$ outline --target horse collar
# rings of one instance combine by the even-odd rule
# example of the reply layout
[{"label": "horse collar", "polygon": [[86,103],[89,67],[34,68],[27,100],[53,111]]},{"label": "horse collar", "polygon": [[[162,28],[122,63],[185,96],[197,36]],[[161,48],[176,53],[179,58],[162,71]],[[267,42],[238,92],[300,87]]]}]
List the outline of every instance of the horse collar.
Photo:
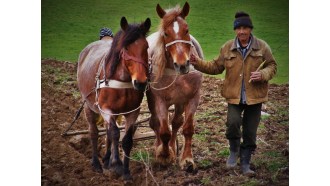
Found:
[{"label": "horse collar", "polygon": [[128,88],[134,88],[132,83],[130,82],[124,82],[111,79],[112,80],[108,80],[102,79],[104,80],[100,80],[98,87],[99,88],[114,88],[118,89],[125,88],[123,89]]}]

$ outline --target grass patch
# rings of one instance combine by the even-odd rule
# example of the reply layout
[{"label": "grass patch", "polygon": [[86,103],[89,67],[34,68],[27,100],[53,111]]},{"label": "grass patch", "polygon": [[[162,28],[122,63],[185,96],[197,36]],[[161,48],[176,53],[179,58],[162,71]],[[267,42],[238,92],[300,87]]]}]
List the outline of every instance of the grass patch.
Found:
[{"label": "grass patch", "polygon": [[206,135],[204,134],[194,134],[194,139],[197,139],[195,140],[205,142],[206,140]]},{"label": "grass patch", "polygon": [[199,162],[199,166],[204,168],[208,167],[212,165],[212,162],[211,161],[207,159],[204,159]]},{"label": "grass patch", "polygon": [[265,152],[265,155],[269,157],[273,157],[274,158],[282,156],[281,155],[279,152],[275,151],[267,151],[269,152]]},{"label": "grass patch", "polygon": [[266,115],[261,115],[261,121],[263,121],[267,120],[270,116],[271,115],[264,114]]},{"label": "grass patch", "polygon": [[247,182],[241,185],[244,186],[253,186],[260,185],[260,184],[257,180],[253,179],[249,179],[248,182]]},{"label": "grass patch", "polygon": [[141,162],[149,162],[153,159],[150,155],[149,152],[145,151],[141,151],[141,150],[137,152],[133,152],[131,156],[129,157],[133,160]]},{"label": "grass patch", "polygon": [[218,151],[220,152],[216,155],[219,157],[228,157],[230,153],[229,148],[225,148],[224,150]]},{"label": "grass patch", "polygon": [[210,183],[211,179],[212,178],[208,176],[208,177],[203,178],[201,181],[202,184],[204,185],[208,185]]},{"label": "grass patch", "polygon": [[[42,0],[41,5],[41,58],[50,58],[59,60],[76,62],[81,51],[86,45],[98,39],[99,30],[103,27],[110,27],[115,34],[120,29],[120,20],[122,16],[126,17],[129,23],[144,21],[148,16],[151,20],[151,33],[156,31],[160,21],[155,9],[157,2],[153,1],[134,1],[130,0],[120,1],[114,1],[100,0],[96,2],[88,0],[71,1],[59,0]],[[243,1],[226,1],[210,0],[206,1],[194,0],[189,0],[190,12],[186,19],[189,25],[190,33],[198,40],[202,47],[206,59],[210,60],[218,56],[220,47],[228,40],[234,38],[233,24],[235,12],[239,10],[244,10],[250,14],[254,27],[253,34],[267,42],[273,50],[275,58],[278,64],[278,71],[271,83],[288,83],[289,77],[289,1],[285,0],[269,0],[261,1],[257,0]],[[177,4],[183,5],[185,1],[166,0],[159,3],[165,9],[173,7]],[[223,78],[224,75],[217,76]]]},{"label": "grass patch", "polygon": [[211,121],[217,122],[222,118],[219,115],[215,114],[214,115],[214,110],[210,110],[210,111],[201,112],[197,112],[195,118],[196,120]]}]

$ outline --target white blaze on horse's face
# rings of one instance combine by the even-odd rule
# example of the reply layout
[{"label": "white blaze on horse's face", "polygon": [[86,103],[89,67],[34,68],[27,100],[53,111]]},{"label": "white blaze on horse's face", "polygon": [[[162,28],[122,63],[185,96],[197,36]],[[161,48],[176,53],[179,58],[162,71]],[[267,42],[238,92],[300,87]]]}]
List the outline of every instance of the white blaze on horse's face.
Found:
[{"label": "white blaze on horse's face", "polygon": [[[178,34],[179,30],[179,25],[177,21],[175,21],[173,25],[173,29],[175,33]],[[177,37],[177,36],[176,34],[176,39]]]}]

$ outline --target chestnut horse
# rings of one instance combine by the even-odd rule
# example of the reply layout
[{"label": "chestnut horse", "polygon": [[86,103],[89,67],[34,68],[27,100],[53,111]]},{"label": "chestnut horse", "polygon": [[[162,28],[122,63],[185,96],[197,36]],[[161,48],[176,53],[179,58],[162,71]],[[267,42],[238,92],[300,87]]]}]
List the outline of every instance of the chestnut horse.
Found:
[{"label": "chestnut horse", "polygon": [[[194,161],[191,147],[192,141],[192,137],[194,133],[194,115],[197,109],[200,97],[200,89],[202,81],[202,73],[196,71],[189,62],[191,52],[203,59],[203,53],[201,47],[195,38],[189,34],[189,30],[188,25],[185,19],[189,12],[189,4],[186,2],[182,9],[178,6],[166,11],[161,8],[157,3],[156,11],[161,19],[161,23],[158,32],[151,34],[147,39],[150,47],[148,51],[152,66],[152,73],[151,77],[150,88],[147,92],[148,107],[151,113],[151,118],[149,122],[150,126],[154,131],[156,135],[155,149],[156,161],[164,165],[175,162],[176,156],[176,142],[178,130],[182,127],[182,132],[184,136],[184,143],[179,160],[179,164],[182,169],[193,170],[196,168]],[[174,115],[169,118],[168,108],[174,104]]]},{"label": "chestnut horse", "polygon": [[[77,74],[78,86],[82,96],[86,103],[84,109],[85,115],[89,125],[89,129],[92,145],[92,165],[94,170],[98,172],[103,172],[98,156],[97,144],[98,142],[98,129],[96,123],[103,119],[106,126],[106,153],[103,159],[103,168],[112,169],[119,175],[123,175],[125,180],[132,180],[129,169],[129,158],[133,143],[133,137],[135,130],[134,124],[138,116],[148,78],[148,44],[146,39],[146,35],[150,28],[151,22],[148,17],[142,24],[128,24],[126,18],[122,17],[120,25],[121,29],[115,36],[113,41],[103,40],[96,41],[90,44],[83,49],[79,56]],[[119,115],[124,115],[126,120],[125,134],[122,140],[122,146],[124,153],[124,161],[120,159],[118,146],[120,135],[120,131],[115,121]]]}]

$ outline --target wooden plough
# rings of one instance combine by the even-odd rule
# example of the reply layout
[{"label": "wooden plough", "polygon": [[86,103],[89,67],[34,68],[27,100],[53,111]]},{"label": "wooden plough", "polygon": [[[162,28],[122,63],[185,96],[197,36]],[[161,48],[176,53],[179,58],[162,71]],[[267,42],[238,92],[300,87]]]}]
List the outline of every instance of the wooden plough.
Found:
[{"label": "wooden plough", "polygon": [[[89,132],[89,130],[80,130],[70,131],[71,128],[75,122],[78,118],[83,108],[84,102],[77,112],[74,118],[74,119],[68,127],[61,135],[64,136],[69,136],[83,134],[88,134]],[[152,130],[153,131],[143,132],[135,132],[133,139],[135,141],[141,141],[146,140],[153,139],[156,137],[154,131]],[[123,137],[125,133],[124,128],[125,130],[125,126],[124,125],[122,126],[118,126],[118,127],[120,130],[120,137],[119,141],[121,142]],[[149,121],[150,117],[146,118],[136,122],[134,125],[134,126],[138,128],[140,124],[144,123]],[[99,131],[99,136],[102,136],[106,134],[106,130],[104,127],[98,129]],[[151,113],[148,111],[140,111],[140,114]],[[170,112],[172,112],[175,110],[173,109],[169,109]]]},{"label": "wooden plough", "polygon": [[[141,141],[155,138],[155,134],[154,131],[150,131],[146,132],[135,132],[133,139],[135,141]],[[89,130],[81,130],[69,131],[72,126],[71,124],[68,129],[64,132],[63,131],[62,136],[68,136],[84,134],[88,134],[89,132]],[[121,142],[123,137],[125,133],[124,128],[125,130],[125,126],[118,126],[118,127],[120,130],[120,137],[119,141]],[[139,124],[149,121],[150,117],[149,117],[142,120],[138,121],[133,125],[137,127],[139,126]],[[103,127],[98,129],[99,131],[99,136],[107,135],[106,134],[106,129]]]}]

